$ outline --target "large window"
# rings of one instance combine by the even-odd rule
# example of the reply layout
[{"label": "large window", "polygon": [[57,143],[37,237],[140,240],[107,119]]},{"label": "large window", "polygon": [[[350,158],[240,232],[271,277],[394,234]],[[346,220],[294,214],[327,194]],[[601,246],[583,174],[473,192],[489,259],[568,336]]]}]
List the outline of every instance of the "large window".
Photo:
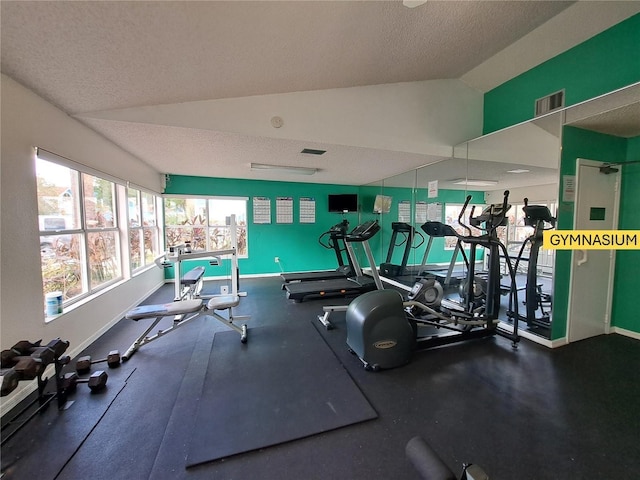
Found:
[{"label": "large window", "polygon": [[[72,162],[45,151],[38,150],[36,165],[41,261],[44,294],[59,291],[63,294],[63,305],[68,305],[122,279],[129,271],[150,264],[159,253],[158,239],[157,196],[126,187],[114,179],[109,179],[93,172],[83,171],[82,167],[74,168]],[[128,205],[129,224],[128,231],[124,208],[118,209],[122,205]],[[124,269],[123,258],[130,258],[131,268]],[[126,243],[127,234],[130,241]]]},{"label": "large window", "polygon": [[95,290],[104,284],[121,278],[122,272],[121,251],[120,247],[116,205],[115,198],[115,183],[89,174],[81,173],[82,181],[82,196],[84,208],[84,227],[86,235],[90,280],[89,291]]},{"label": "large window", "polygon": [[129,246],[131,266],[133,270],[152,264],[159,251],[159,229],[157,217],[157,197],[149,193],[132,188],[127,188],[127,194],[129,237]]},{"label": "large window", "polygon": [[166,245],[170,246],[190,242],[192,250],[199,250],[212,251],[226,249],[231,247],[230,216],[235,215],[237,228],[236,232],[238,247],[238,256],[248,257],[246,198],[214,197],[172,197],[164,199],[164,206]]}]

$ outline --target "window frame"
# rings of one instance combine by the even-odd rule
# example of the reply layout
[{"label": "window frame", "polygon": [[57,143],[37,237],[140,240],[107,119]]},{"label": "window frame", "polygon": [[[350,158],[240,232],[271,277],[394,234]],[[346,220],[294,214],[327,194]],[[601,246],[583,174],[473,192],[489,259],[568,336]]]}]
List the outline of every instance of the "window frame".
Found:
[{"label": "window frame", "polygon": [[[533,227],[524,225],[524,202],[511,203],[512,208],[507,214],[509,221],[505,234],[506,236],[505,245],[512,259],[515,260],[524,242],[535,232]],[[555,265],[555,250],[551,249],[540,249],[538,254],[537,275],[551,276]],[[555,201],[531,201],[527,204],[534,205],[544,205],[548,207],[553,217],[557,216],[558,203]],[[528,266],[528,262],[524,261],[519,263],[519,273],[526,273]],[[522,236],[522,241],[518,239],[518,232],[524,232]],[[525,250],[526,256],[528,257],[527,251]]]},{"label": "window frame", "polygon": [[[204,228],[206,243],[204,249],[192,246],[193,250],[214,252],[221,249],[212,247],[212,245],[210,233],[212,229],[229,228],[228,225],[220,225],[219,223],[211,224],[211,201],[240,201],[244,202],[244,219],[240,218],[236,215],[236,226],[238,245],[237,258],[245,259],[249,257],[249,247],[248,240],[249,232],[248,211],[249,197],[241,196],[201,195],[165,194],[162,198],[164,226],[164,236],[163,240],[167,248],[171,246],[167,234],[170,229],[179,228]],[[204,212],[199,213],[198,216],[204,218],[204,223],[200,223],[196,225],[190,224],[176,224],[170,223],[167,219],[167,201],[173,199],[178,199],[204,201]],[[237,212],[228,212],[227,216]],[[240,230],[244,230],[245,234],[240,234]],[[242,247],[242,242],[244,242],[244,250]],[[187,217],[186,221],[191,220]]]},{"label": "window frame", "polygon": [[[129,267],[132,275],[145,270],[150,266],[155,265],[154,261],[161,253],[164,249],[164,235],[161,235],[161,230],[163,223],[159,215],[162,211],[163,202],[161,196],[134,185],[127,185],[124,195],[126,202],[126,223],[127,227],[126,244],[129,251]],[[145,206],[143,198],[144,195],[150,195],[154,210],[155,221],[154,225],[145,225]],[[132,191],[137,192],[137,213],[140,221],[138,226],[133,226],[131,222],[131,210],[129,202],[129,193]],[[133,232],[138,232],[138,243],[144,247],[140,250],[140,265],[134,266],[133,251],[131,241],[131,236]],[[147,259],[146,250],[144,246],[147,232],[151,232],[152,255]]]},{"label": "window frame", "polygon": [[[43,295],[59,289],[47,285],[47,271],[50,266],[63,270],[62,275],[66,276],[64,264],[77,262],[78,267],[70,271],[72,275],[80,275],[78,281],[80,292],[69,297],[66,295],[69,289],[64,288],[63,310],[98,295],[118,283],[130,279],[133,275],[155,266],[155,262],[147,261],[136,269],[131,268],[131,251],[129,242],[128,199],[128,188],[134,189],[144,194],[150,195],[155,207],[155,226],[157,242],[152,246],[157,249],[154,255],[154,261],[163,251],[163,236],[159,233],[162,226],[162,196],[126,181],[78,163],[36,146],[34,158],[35,178],[47,178],[39,172],[39,161],[47,162],[61,168],[65,168],[72,172],[69,188],[71,192],[67,197],[72,199],[71,214],[66,215],[73,219],[72,228],[49,230],[43,228],[44,223],[41,219],[44,215],[40,213],[41,200],[40,181],[37,188],[38,204],[38,227],[41,245],[41,266]],[[115,275],[107,280],[94,284],[91,277],[92,273],[91,250],[88,243],[92,236],[106,234],[109,238],[106,243],[113,243],[111,253],[115,250]],[[86,204],[96,195],[88,195],[85,183],[89,175],[100,182],[107,182],[111,189],[109,211],[113,218],[104,224],[89,225]],[[69,255],[66,261],[55,251],[48,264],[42,248],[43,236],[57,239],[71,236],[69,240]],[[45,322],[50,322],[59,316],[48,317],[45,312]],[[73,191],[77,191],[77,198],[73,198]],[[62,213],[51,217],[64,217]],[[78,252],[71,252],[72,248]],[[74,239],[78,245],[73,244]]]}]

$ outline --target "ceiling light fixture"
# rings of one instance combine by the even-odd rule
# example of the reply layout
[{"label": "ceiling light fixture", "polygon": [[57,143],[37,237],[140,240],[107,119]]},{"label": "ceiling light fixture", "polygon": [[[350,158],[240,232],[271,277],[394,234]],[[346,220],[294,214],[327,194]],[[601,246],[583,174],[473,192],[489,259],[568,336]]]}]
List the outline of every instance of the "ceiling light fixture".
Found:
[{"label": "ceiling light fixture", "polygon": [[476,186],[480,187],[481,186],[494,186],[498,184],[498,182],[493,180],[487,180],[467,179],[458,179],[451,182],[457,185]]},{"label": "ceiling light fixture", "polygon": [[251,163],[250,166],[251,170],[270,170],[282,173],[286,173],[302,175],[312,175],[316,173],[319,169],[313,168],[290,166],[278,165],[255,163]]},{"label": "ceiling light fixture", "polygon": [[403,0],[403,5],[408,8],[414,8],[419,6],[427,2],[427,0]]},{"label": "ceiling light fixture", "polygon": [[327,152],[326,151],[326,150],[315,149],[309,148],[302,148],[304,149],[300,152],[303,154],[316,155],[322,155]]},{"label": "ceiling light fixture", "polygon": [[512,170],[507,171],[507,173],[518,174],[527,173],[531,171],[527,169],[514,169]]}]

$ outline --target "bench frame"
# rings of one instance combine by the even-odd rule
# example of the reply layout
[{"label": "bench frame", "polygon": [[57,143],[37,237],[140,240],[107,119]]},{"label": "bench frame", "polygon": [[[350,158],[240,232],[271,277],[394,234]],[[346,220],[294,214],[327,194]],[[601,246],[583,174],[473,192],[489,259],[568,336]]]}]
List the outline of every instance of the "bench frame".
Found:
[{"label": "bench frame", "polygon": [[[183,244],[170,247],[166,253],[155,260],[156,265],[160,268],[174,266],[174,283],[175,291],[174,302],[165,304],[141,306],[127,312],[125,317],[135,321],[150,318],[155,318],[152,323],[134,342],[122,357],[123,361],[128,360],[140,347],[165,335],[203,314],[213,318],[239,333],[242,343],[247,343],[247,328],[246,323],[240,326],[233,324],[234,320],[249,319],[251,316],[233,316],[233,308],[239,304],[241,296],[246,296],[244,292],[238,292],[238,269],[236,228],[235,215],[231,215],[230,220],[232,248],[224,250],[191,252],[187,245]],[[181,276],[181,264],[184,260],[203,259],[208,259],[212,265],[219,265],[221,258],[227,255],[231,256],[231,294],[209,296],[206,305],[200,293],[202,286],[205,270],[204,266],[197,266]],[[149,336],[150,333],[162,319],[170,316],[174,317],[172,326]],[[226,318],[216,311],[229,310]]]},{"label": "bench frame", "polygon": [[[150,305],[146,307],[160,312],[156,314],[152,313],[147,316],[139,316],[138,313],[142,307],[139,307],[128,312],[125,317],[136,321],[148,318],[155,318],[151,324],[132,344],[127,350],[122,357],[122,361],[127,361],[140,347],[153,341],[169,333],[186,324],[200,315],[202,311],[202,300],[188,300],[190,301],[174,302],[171,304]],[[163,330],[159,330],[153,335],[149,336],[149,334],[161,320],[169,316],[174,316],[173,325]],[[177,312],[168,307],[166,313],[160,313],[162,307],[173,306],[177,307],[184,306],[185,308]]]}]

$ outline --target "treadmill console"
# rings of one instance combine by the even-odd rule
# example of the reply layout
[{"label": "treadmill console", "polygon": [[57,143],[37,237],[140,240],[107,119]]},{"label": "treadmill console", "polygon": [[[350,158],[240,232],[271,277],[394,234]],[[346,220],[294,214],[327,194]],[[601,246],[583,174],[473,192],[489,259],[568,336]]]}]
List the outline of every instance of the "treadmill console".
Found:
[{"label": "treadmill console", "polygon": [[392,230],[396,232],[411,232],[415,229],[411,225],[405,222],[392,222]]},{"label": "treadmill console", "polygon": [[[511,208],[510,204],[506,204],[506,209],[503,213],[504,204],[492,204],[486,207],[485,207],[481,214],[475,217],[470,217],[469,220],[472,226],[480,228],[482,223],[487,222],[491,227],[502,226],[506,226],[508,223],[508,218],[506,214]],[[501,221],[498,225],[494,225],[494,221],[499,220]]]},{"label": "treadmill console", "polygon": [[525,217],[524,221],[527,226],[535,226],[540,221],[548,223],[555,227],[556,218],[552,216],[550,211],[548,207],[544,205],[527,205],[523,207],[523,212],[525,213]]},{"label": "treadmill console", "polygon": [[445,224],[441,222],[433,221],[426,221],[421,227],[424,232],[431,237],[445,237],[450,236],[457,237],[458,235],[452,226]]},{"label": "treadmill console", "polygon": [[345,234],[347,231],[349,224],[348,220],[343,220],[343,221],[331,227],[329,231],[331,233],[336,233]]},{"label": "treadmill console", "polygon": [[347,236],[347,240],[351,242],[364,242],[372,237],[380,230],[380,226],[376,220],[372,220],[366,222],[359,225]]}]

